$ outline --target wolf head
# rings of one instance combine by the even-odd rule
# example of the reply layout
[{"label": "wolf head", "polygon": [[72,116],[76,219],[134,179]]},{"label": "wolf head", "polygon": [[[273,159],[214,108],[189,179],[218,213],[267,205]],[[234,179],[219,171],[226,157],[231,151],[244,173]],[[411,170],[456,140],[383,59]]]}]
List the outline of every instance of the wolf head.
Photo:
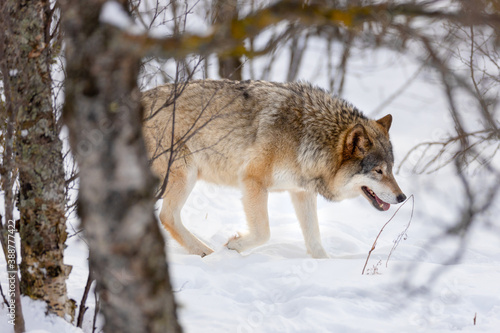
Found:
[{"label": "wolf head", "polygon": [[[353,116],[349,119],[350,112],[342,113],[347,120],[344,129],[339,131],[330,139],[321,137],[325,132],[320,130],[310,131],[312,136],[316,135],[313,140],[304,140],[307,144],[302,143],[299,157],[304,173],[308,173],[308,178],[313,180],[313,189],[328,200],[337,201],[362,195],[368,199],[376,209],[384,211],[389,209],[391,204],[402,203],[406,198],[396,182],[392,172],[394,161],[392,147],[388,134],[392,121],[392,116],[388,115],[378,120],[367,119],[349,105],[346,104]],[[330,128],[335,128],[336,122],[330,122]],[[330,145],[325,142],[335,142]]]},{"label": "wolf head", "polygon": [[390,205],[403,202],[406,198],[396,182],[392,172],[394,161],[392,147],[388,134],[392,121],[392,116],[388,115],[378,120],[365,120],[354,125],[347,130],[342,149],[342,161],[334,179],[336,191],[342,198],[354,197],[361,194],[369,200],[376,209],[385,211],[389,209]]}]

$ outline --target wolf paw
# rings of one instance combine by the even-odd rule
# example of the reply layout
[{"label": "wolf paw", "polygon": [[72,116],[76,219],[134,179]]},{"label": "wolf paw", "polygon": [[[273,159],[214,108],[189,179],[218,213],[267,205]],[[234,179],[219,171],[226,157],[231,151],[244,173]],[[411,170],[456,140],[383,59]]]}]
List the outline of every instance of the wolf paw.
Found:
[{"label": "wolf paw", "polygon": [[311,253],[311,256],[315,259],[326,259],[330,258],[328,254],[323,250],[322,252]]},{"label": "wolf paw", "polygon": [[233,250],[240,252],[243,251],[243,247],[241,243],[242,238],[243,237],[238,234],[234,235],[236,236],[231,237],[225,245],[228,249]]},{"label": "wolf paw", "polygon": [[229,249],[234,250],[241,252],[254,248],[265,243],[269,238],[269,233],[255,233],[241,232],[236,235],[230,238],[226,245]]},{"label": "wolf paw", "polygon": [[202,258],[214,252],[212,251],[214,250],[208,249],[200,253],[197,254],[201,256],[201,258]]},{"label": "wolf paw", "polygon": [[328,259],[329,257],[329,256],[325,250],[320,246],[321,247],[316,247],[313,249],[309,249],[308,252],[314,259]]},{"label": "wolf paw", "polygon": [[190,248],[189,251],[192,254],[198,255],[202,257],[202,258],[214,252],[212,249],[202,244],[197,244],[197,245]]}]

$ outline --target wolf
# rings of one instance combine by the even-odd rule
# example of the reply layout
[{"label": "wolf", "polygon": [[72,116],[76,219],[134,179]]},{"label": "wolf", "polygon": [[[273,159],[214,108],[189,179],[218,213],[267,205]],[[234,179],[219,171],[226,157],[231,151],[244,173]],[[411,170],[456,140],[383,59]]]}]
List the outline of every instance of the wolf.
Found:
[{"label": "wolf", "polygon": [[394,159],[392,146],[389,138],[392,116],[388,115],[378,120],[371,120],[349,103],[307,83],[298,82],[282,83],[258,81],[199,80],[180,84],[167,84],[142,93],[142,102],[144,109],[143,133],[154,173],[167,183],[162,195],[163,202],[159,217],[163,225],[176,240],[191,253],[203,256],[213,253],[212,249],[186,229],[181,220],[181,209],[197,180],[240,188],[248,229],[229,239],[226,247],[241,252],[265,243],[271,237],[267,208],[268,192],[288,191],[304,236],[307,252],[314,258],[328,258],[320,237],[317,213],[317,193],[332,202],[363,195],[378,210],[384,211],[406,199],[392,173]]}]

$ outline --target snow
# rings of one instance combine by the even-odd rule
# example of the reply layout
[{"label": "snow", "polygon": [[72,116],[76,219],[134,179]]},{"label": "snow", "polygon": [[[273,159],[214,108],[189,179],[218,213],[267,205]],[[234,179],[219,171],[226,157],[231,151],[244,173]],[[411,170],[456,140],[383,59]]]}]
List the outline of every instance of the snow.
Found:
[{"label": "snow", "polygon": [[135,24],[121,4],[115,1],[108,1],[103,4],[100,15],[100,21],[107,24],[114,26],[127,32],[131,34],[137,34],[137,35],[145,33],[146,31]]},{"label": "snow", "polygon": [[[471,258],[458,265],[444,267],[441,262],[455,249],[446,245],[435,253],[428,251],[426,247],[429,237],[424,220],[415,218],[408,232],[410,238],[401,242],[385,268],[386,260],[392,246],[392,242],[408,222],[410,207],[404,207],[383,232],[367,268],[372,267],[382,260],[375,275],[360,275],[368,253],[379,230],[392,213],[375,213],[363,199],[335,204],[320,200],[319,209],[323,242],[332,259],[315,260],[306,255],[299,227],[293,216],[288,197],[284,194],[272,195],[269,203],[272,234],[270,242],[247,253],[240,254],[223,248],[224,241],[243,226],[240,205],[236,191],[216,188],[212,185],[199,184],[188,201],[188,212],[185,217],[186,224],[217,251],[204,258],[189,255],[173,241],[169,241],[169,257],[173,288],[180,307],[180,320],[186,332],[198,332],[202,327],[205,332],[415,332],[421,331],[430,332],[468,331],[495,332],[500,319],[497,315],[500,308],[500,287],[497,283],[500,272],[498,248],[495,255],[475,252],[472,245],[467,252]],[[435,282],[429,285],[425,284],[437,270],[446,268]],[[477,313],[478,326],[473,326],[473,317]],[[422,286],[430,288],[423,291]]]},{"label": "snow", "polygon": [[[56,315],[50,314],[46,315],[45,302],[32,300],[28,297],[23,297],[22,302],[23,313],[24,315],[26,332],[33,333],[81,333],[82,330],[74,326]],[[7,323],[7,320],[2,320],[7,317],[4,305],[0,306],[1,319],[0,322],[0,332],[5,333],[14,332],[13,325]],[[2,277],[7,275],[4,271],[1,271]],[[2,286],[5,292],[5,286],[2,278]]]},{"label": "snow", "polygon": [[[412,208],[410,202],[405,205],[383,231],[367,264],[368,274],[361,274],[368,252],[381,228],[395,212],[398,206],[392,206],[388,212],[377,212],[363,197],[332,204],[319,197],[318,210],[322,240],[330,259],[314,260],[307,255],[302,235],[287,193],[272,193],[269,202],[271,237],[270,242],[242,254],[224,248],[225,242],[238,231],[246,228],[239,191],[204,183],[197,184],[181,213],[187,228],[211,246],[216,252],[204,258],[188,254],[165,232],[172,284],[178,305],[179,318],[185,332],[357,332],[497,332],[500,325],[500,244],[498,226],[479,221],[464,239],[442,235],[447,227],[456,221],[458,211],[463,207],[462,190],[452,167],[446,167],[432,174],[414,175],[412,160],[395,176],[404,192],[415,196],[414,215],[406,237],[391,254],[393,242],[409,223]],[[375,118],[392,113],[394,121],[390,132],[395,152],[397,166],[407,151],[417,143],[435,139],[453,130],[442,91],[431,82],[431,74],[424,72]],[[417,63],[387,51],[378,51],[371,54],[358,55],[349,66],[344,97],[369,115],[419,69]],[[23,305],[28,332],[91,332],[95,302],[91,291],[82,331],[53,315],[45,316],[44,303],[23,297]],[[87,247],[83,240],[75,236],[69,238],[65,261],[73,267],[68,284],[69,295],[79,303],[87,277]],[[327,88],[326,75],[318,73],[318,68],[324,68],[324,47],[312,41],[299,77]],[[125,29],[131,23],[123,18],[117,3],[107,3],[101,14],[101,20]],[[277,61],[270,78],[283,81],[287,62]],[[8,289],[4,262],[0,260],[0,275],[3,291]],[[495,222],[493,216],[500,214],[500,204],[498,197],[488,221]],[[0,332],[12,332],[12,327],[0,319]],[[479,187],[484,180],[480,171],[475,173],[475,180]],[[458,251],[463,254],[459,263],[449,262]],[[0,304],[0,318],[6,318],[6,308]],[[256,60],[256,68],[262,67],[263,61]],[[102,318],[98,318],[98,325],[102,325]],[[75,228],[78,222],[71,220]]]}]

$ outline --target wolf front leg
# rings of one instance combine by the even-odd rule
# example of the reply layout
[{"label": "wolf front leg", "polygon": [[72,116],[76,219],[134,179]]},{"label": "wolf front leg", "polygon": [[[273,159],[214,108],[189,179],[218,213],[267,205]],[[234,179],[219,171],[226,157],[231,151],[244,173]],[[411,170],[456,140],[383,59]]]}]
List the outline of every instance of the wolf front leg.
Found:
[{"label": "wolf front leg", "polygon": [[313,258],[328,258],[328,256],[322,245],[321,241],[317,215],[317,195],[311,192],[301,191],[299,192],[290,192],[291,197],[299,223],[300,223],[308,253],[312,255]]},{"label": "wolf front leg", "polygon": [[226,245],[230,249],[240,252],[253,248],[268,241],[270,237],[270,232],[267,207],[268,195],[267,189],[263,186],[259,180],[252,178],[246,178],[242,180],[243,190],[243,196],[242,200],[247,220],[248,228],[248,232],[239,232],[236,236],[231,238]]},{"label": "wolf front leg", "polygon": [[163,204],[160,213],[160,219],[164,227],[168,230],[172,237],[190,253],[199,255],[203,257],[212,253],[214,251],[206,245],[189,231],[184,226],[181,219],[181,210],[196,182],[196,172],[181,168],[175,170],[171,170],[168,187],[163,196]]}]

